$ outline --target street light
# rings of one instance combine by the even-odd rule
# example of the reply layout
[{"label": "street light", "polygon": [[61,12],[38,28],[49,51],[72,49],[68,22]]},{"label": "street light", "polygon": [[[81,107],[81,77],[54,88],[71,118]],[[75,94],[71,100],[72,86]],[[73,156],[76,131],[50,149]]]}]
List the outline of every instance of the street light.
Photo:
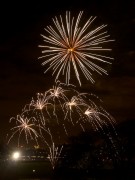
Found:
[{"label": "street light", "polygon": [[12,158],[14,160],[18,160],[20,157],[20,152],[19,151],[15,151],[14,153],[13,151]]}]

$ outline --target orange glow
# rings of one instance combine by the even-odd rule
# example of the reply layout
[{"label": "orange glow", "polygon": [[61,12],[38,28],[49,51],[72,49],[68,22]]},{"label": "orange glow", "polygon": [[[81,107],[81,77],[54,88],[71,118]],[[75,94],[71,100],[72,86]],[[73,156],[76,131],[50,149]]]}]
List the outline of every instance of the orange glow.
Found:
[{"label": "orange glow", "polygon": [[74,52],[74,48],[70,48],[69,47],[68,52]]}]

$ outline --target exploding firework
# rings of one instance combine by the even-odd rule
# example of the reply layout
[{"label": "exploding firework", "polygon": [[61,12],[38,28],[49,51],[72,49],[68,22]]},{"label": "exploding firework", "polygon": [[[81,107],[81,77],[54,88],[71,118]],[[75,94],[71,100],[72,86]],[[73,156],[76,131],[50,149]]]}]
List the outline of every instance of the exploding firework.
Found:
[{"label": "exploding firework", "polygon": [[47,92],[48,97],[48,101],[52,103],[53,105],[53,116],[54,114],[57,119],[57,121],[59,124],[58,119],[56,112],[56,106],[57,106],[61,107],[63,112],[64,112],[63,105],[64,102],[68,101],[68,99],[66,95],[64,94],[69,90],[66,90],[62,87],[67,85],[64,85],[66,84],[59,82],[61,81],[56,81],[55,87],[54,85],[53,88],[49,89]]},{"label": "exploding firework", "polygon": [[37,93],[37,96],[36,101],[33,97],[32,99],[30,103],[30,104],[25,105],[24,109],[23,110],[23,114],[26,113],[30,113],[32,110],[32,112],[36,112],[36,114],[37,114],[39,118],[37,118],[39,121],[40,124],[40,119],[43,126],[45,126],[46,122],[46,120],[44,116],[44,112],[43,114],[44,110],[49,116],[50,118],[49,110],[48,112],[48,107],[50,107],[50,105],[53,106],[52,104],[48,102],[48,96],[46,95],[47,93],[46,91],[43,95],[43,93]]},{"label": "exploding firework", "polygon": [[42,109],[47,107],[48,103],[47,102],[48,98],[46,96],[46,92],[45,94],[39,93],[37,95],[37,100],[32,99],[31,103],[30,104],[30,108],[33,107],[35,109],[43,110]]},{"label": "exploding firework", "polygon": [[84,94],[79,94],[77,91],[77,96],[73,96],[70,101],[68,101],[64,103],[64,107],[66,108],[66,112],[65,119],[67,119],[68,118],[68,114],[69,114],[69,119],[71,120],[72,124],[74,124],[72,118],[72,113],[74,112],[74,108],[76,112],[80,115],[81,114],[83,110],[82,111],[82,106],[87,106],[87,105],[82,97],[83,95]]},{"label": "exploding firework", "polygon": [[66,75],[66,84],[70,84],[69,83],[71,76],[71,70],[74,69],[75,74],[78,81],[81,87],[81,81],[79,73],[79,69],[81,70],[87,80],[94,82],[94,80],[92,77],[92,72],[95,71],[100,74],[107,74],[107,71],[98,65],[98,62],[106,63],[111,64],[110,60],[114,59],[101,53],[101,52],[105,51],[109,51],[112,49],[103,48],[103,44],[114,40],[109,40],[109,35],[106,33],[108,32],[103,29],[107,26],[104,24],[94,29],[92,29],[91,25],[96,17],[90,17],[82,27],[80,25],[83,12],[81,10],[77,18],[71,17],[71,12],[66,12],[66,16],[65,21],[61,14],[59,18],[55,17],[53,20],[54,26],[48,26],[44,29],[48,35],[42,35],[43,39],[44,39],[45,45],[40,45],[39,47],[43,48],[43,56],[38,57],[46,60],[41,64],[44,65],[48,64],[50,65],[45,72],[46,72],[50,69],[53,69],[53,76],[56,72],[56,80],[59,79],[60,74]]},{"label": "exploding firework", "polygon": [[54,103],[55,106],[55,100],[57,99],[61,105],[61,100],[65,102],[66,101],[68,100],[67,96],[65,95],[66,91],[69,91],[67,90],[66,90],[62,87],[66,85],[64,83],[60,83],[60,81],[56,81],[56,85],[52,88],[47,91],[48,96],[48,100],[52,100]]},{"label": "exploding firework", "polygon": [[[94,71],[100,74],[107,74],[106,70],[99,65],[103,63],[111,64],[112,58],[103,54],[104,51],[109,51],[112,49],[104,48],[104,44],[112,41],[105,30],[106,25],[102,25],[96,28],[92,28],[92,24],[96,17],[90,17],[83,25],[81,22],[83,12],[81,10],[76,19],[71,16],[70,12],[66,12],[66,18],[61,17],[53,19],[54,26],[48,26],[44,29],[48,35],[42,35],[45,45],[38,46],[44,49],[42,50],[43,56],[39,57],[44,59],[43,65],[49,65],[45,72],[53,68],[53,75],[56,74],[55,80],[56,84],[50,89],[44,93],[38,93],[36,98],[32,98],[31,102],[24,106],[22,113],[15,118],[10,118],[15,120],[16,124],[11,130],[11,136],[8,141],[8,144],[14,136],[18,134],[18,145],[23,134],[27,143],[31,140],[35,140],[38,145],[38,137],[41,141],[48,149],[48,157],[53,169],[54,169],[61,155],[63,147],[62,143],[55,143],[54,140],[57,136],[60,140],[60,132],[66,133],[67,138],[70,134],[72,137],[72,132],[76,130],[79,124],[79,129],[85,131],[88,127],[88,125],[92,126],[95,130],[101,130],[105,135],[104,126],[107,130],[107,132],[110,136],[108,126],[111,124],[113,128],[114,119],[100,106],[97,106],[87,93],[80,93],[74,89],[74,86],[70,84],[71,76],[72,71],[73,71],[81,87],[81,74],[83,74],[85,78],[93,83],[94,81],[92,76]],[[61,74],[65,77],[65,84],[60,82],[58,79]]]},{"label": "exploding firework", "polygon": [[[15,120],[16,124],[11,130],[11,136],[7,143],[9,143],[14,136],[18,134],[18,146],[21,138],[24,134],[27,144],[31,140],[35,140],[37,144],[41,143],[47,147],[48,153],[48,158],[51,164],[54,170],[56,164],[60,157],[63,146],[61,144],[63,137],[67,139],[75,133],[80,133],[80,130],[85,132],[89,127],[93,127],[94,130],[101,131],[105,134],[109,132],[109,128],[110,124],[114,129],[114,120],[101,106],[97,106],[93,99],[94,98],[99,99],[96,95],[85,93],[79,93],[73,85],[68,86],[65,84],[57,81],[55,85],[44,93],[38,93],[36,98],[32,98],[32,100],[29,104],[25,105],[22,113],[15,118],[10,118]],[[55,144],[59,144],[58,146]],[[58,142],[56,143],[55,140]]]},{"label": "exploding firework", "polygon": [[[56,146],[53,139],[52,134],[49,128],[46,128],[40,127],[40,134],[44,143],[47,145],[48,157],[47,157],[49,160],[51,164],[53,169],[54,169],[57,163],[57,162],[59,159],[60,158],[63,147],[62,145],[58,147],[59,146]],[[50,137],[48,139],[50,140],[47,140],[46,135]]]},{"label": "exploding firework", "polygon": [[9,140],[8,139],[8,144],[10,141],[14,136],[15,135],[19,133],[18,138],[18,147],[19,145],[20,139],[22,134],[24,133],[27,144],[29,141],[29,139],[35,141],[36,141],[37,145],[38,144],[37,137],[38,139],[38,134],[36,130],[35,129],[36,125],[35,124],[36,119],[34,117],[28,118],[23,116],[25,115],[17,115],[17,117],[15,118],[11,118],[12,121],[12,119],[16,120],[16,126],[12,128],[11,127],[12,134]]},{"label": "exploding firework", "polygon": [[62,149],[63,149],[63,146],[59,147],[56,147],[54,143],[53,143],[51,147],[50,145],[49,151],[48,158],[51,164],[53,169],[55,168],[56,164],[58,161],[60,157]]},{"label": "exploding firework", "polygon": [[[35,121],[30,126],[39,128],[38,131],[40,130],[40,136],[41,134],[41,129],[48,129],[51,125],[52,129],[54,125],[57,126],[62,126],[66,135],[69,135],[67,128],[67,125],[72,124],[72,126],[76,126],[80,125],[81,129],[85,132],[85,127],[89,125],[93,127],[96,130],[103,130],[103,126],[107,126],[111,124],[113,127],[114,121],[112,117],[100,106],[98,107],[91,98],[96,96],[86,93],[80,93],[73,88],[68,88],[70,87],[65,84],[58,81],[57,81],[55,85],[50,89],[44,93],[45,94],[39,93],[37,94],[37,98],[33,98],[29,105],[28,103],[23,110],[22,116],[17,116],[17,122],[21,123],[21,125],[17,126],[12,129],[13,130],[18,128],[17,133],[22,127],[22,130],[24,130],[29,133],[29,129],[27,129],[29,126],[28,127],[27,125],[25,130],[25,124],[26,124],[30,123],[29,122],[28,116],[29,117],[33,117]],[[97,100],[97,95],[96,98]],[[27,117],[26,119],[24,118]]]}]

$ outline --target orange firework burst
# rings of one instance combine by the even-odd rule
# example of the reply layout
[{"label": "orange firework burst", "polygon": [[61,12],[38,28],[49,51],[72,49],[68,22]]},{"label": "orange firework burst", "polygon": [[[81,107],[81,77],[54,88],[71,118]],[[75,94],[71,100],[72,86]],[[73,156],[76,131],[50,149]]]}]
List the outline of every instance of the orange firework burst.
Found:
[{"label": "orange firework burst", "polygon": [[90,17],[82,27],[80,25],[81,18],[83,13],[81,10],[75,22],[75,18],[71,16],[70,12],[66,12],[66,18],[64,21],[61,15],[59,18],[53,18],[54,26],[48,26],[44,29],[49,35],[42,35],[43,39],[44,39],[45,45],[40,45],[39,47],[43,48],[43,56],[38,57],[46,60],[41,64],[44,65],[48,64],[50,65],[45,72],[46,72],[50,69],[53,69],[53,74],[56,73],[56,80],[59,79],[60,74],[66,75],[66,83],[69,84],[71,72],[73,66],[77,80],[81,86],[81,82],[79,73],[79,69],[81,70],[87,80],[94,82],[92,75],[92,71],[96,71],[97,73],[102,74],[102,73],[107,74],[107,71],[99,66],[97,64],[98,60],[100,62],[112,64],[108,61],[114,58],[100,54],[104,51],[109,51],[112,49],[107,49],[102,47],[103,44],[107,42],[114,41],[109,39],[109,35],[107,33],[104,29],[107,25],[102,25],[98,27],[93,30],[90,26],[96,17]]}]

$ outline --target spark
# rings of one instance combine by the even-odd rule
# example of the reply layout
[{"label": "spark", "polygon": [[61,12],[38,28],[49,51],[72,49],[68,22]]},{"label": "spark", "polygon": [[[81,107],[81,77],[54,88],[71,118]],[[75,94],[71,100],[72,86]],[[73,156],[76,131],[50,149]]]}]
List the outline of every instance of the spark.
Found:
[{"label": "spark", "polygon": [[36,99],[32,98],[31,102],[28,104],[26,104],[23,110],[22,114],[28,113],[29,114],[31,112],[36,112],[36,113],[38,116],[37,120],[42,123],[43,126],[47,125],[46,124],[46,119],[44,113],[47,113],[48,116],[51,117],[49,112],[48,109],[51,106],[53,106],[53,104],[49,103],[48,100],[47,92],[43,93],[45,94],[41,93],[37,93],[37,95]]},{"label": "spark", "polygon": [[64,83],[60,83],[60,81],[56,81],[56,84],[52,87],[54,88],[49,89],[47,92],[48,95],[49,93],[48,98],[49,103],[52,99],[53,103],[54,110],[53,113],[56,117],[57,119],[56,110],[56,103],[58,103],[62,109],[64,113],[63,106],[62,104],[64,104],[62,103],[68,100],[67,96],[64,94],[69,90],[66,90],[62,87],[66,85]]},{"label": "spark", "polygon": [[53,69],[53,76],[56,72],[55,80],[58,80],[60,75],[61,74],[66,76],[65,79],[66,84],[69,84],[71,76],[72,70],[73,68],[76,77],[81,87],[81,81],[79,73],[79,70],[81,70],[86,79],[94,83],[94,79],[92,77],[92,72],[94,71],[100,74],[107,74],[107,71],[98,65],[98,62],[110,64],[112,63],[110,61],[114,58],[104,55],[102,55],[103,51],[109,51],[112,49],[104,48],[103,45],[114,40],[109,40],[109,36],[105,30],[104,30],[107,25],[102,25],[94,29],[92,29],[91,25],[96,18],[91,16],[82,27],[80,26],[82,17],[83,11],[80,11],[77,18],[71,17],[71,13],[66,11],[66,16],[65,20],[60,14],[59,18],[55,17],[53,20],[54,26],[47,26],[45,29],[47,35],[41,35],[46,45],[40,45],[39,47],[43,48],[42,52],[44,56],[38,57],[45,59],[42,65],[50,64],[48,65],[50,66],[46,69],[45,74],[48,70]]},{"label": "spark", "polygon": [[67,101],[66,106],[70,106],[69,107],[71,111],[73,106],[76,107],[77,107],[81,105],[85,105],[85,103],[81,96],[81,94],[77,95],[79,96],[74,96],[70,99],[72,100],[68,102]]},{"label": "spark", "polygon": [[101,129],[104,133],[104,126],[109,127],[107,126],[111,124],[114,130],[114,127],[112,119],[110,115],[103,110],[104,109],[100,107],[99,109],[95,104],[93,104],[94,106],[95,107],[91,106],[90,106],[86,109],[84,113],[85,117],[84,119],[90,123],[91,123],[94,129],[97,130]]},{"label": "spark", "polygon": [[74,108],[76,112],[80,115],[80,114],[82,111],[81,107],[83,106],[87,106],[87,105],[82,97],[84,94],[78,93],[78,95],[77,96],[73,96],[70,101],[68,101],[64,103],[64,107],[66,108],[66,112],[65,119],[67,118],[69,112],[70,119],[73,125],[74,125],[72,118],[72,116],[73,108]]},{"label": "spark", "polygon": [[47,129],[41,127],[41,131],[42,129],[45,133],[47,133],[48,136],[49,134],[50,143],[48,142],[47,141],[42,133],[42,131],[41,133],[43,140],[47,146],[48,148],[48,157],[47,157],[49,160],[51,164],[53,169],[54,169],[56,165],[59,158],[60,158],[61,152],[63,148],[63,146],[59,147],[56,147],[56,146],[53,140],[52,134],[49,128]]},{"label": "spark", "polygon": [[54,106],[52,104],[48,102],[48,99],[47,92],[43,93],[45,94],[39,93],[37,95],[37,100],[32,99],[32,100],[29,106],[31,110],[31,107],[35,109],[33,110],[40,110],[41,116],[40,114],[41,120],[41,122],[44,126],[46,123],[46,121],[43,113],[43,109],[45,109],[50,118],[49,110],[48,112],[48,107],[49,105]]},{"label": "spark", "polygon": [[[75,129],[75,133],[79,130],[85,132],[88,128],[92,126],[93,130],[98,131],[102,131],[104,135],[109,134],[109,130],[111,124],[115,133],[116,132],[114,126],[114,119],[100,106],[95,103],[94,100],[96,97],[96,101],[101,102],[101,100],[96,96],[92,94],[86,93],[79,93],[73,86],[67,85],[58,81],[57,81],[55,85],[51,89],[47,90],[44,94],[38,92],[36,98],[32,98],[31,102],[25,106],[22,113],[16,117],[9,120],[15,120],[16,125],[11,129],[11,135],[8,141],[8,144],[14,136],[18,134],[18,147],[20,142],[20,138],[24,135],[27,143],[31,140],[36,141],[37,145],[42,142],[46,147],[48,154],[48,158],[51,164],[53,169],[54,169],[60,157],[63,146],[56,146],[56,142],[54,140],[54,136],[56,139],[57,133],[61,137],[63,132],[68,136],[72,135]],[[51,115],[49,120],[53,117],[52,114],[55,114],[58,119],[58,123],[57,124],[53,121],[47,121],[47,112],[50,105],[51,104],[52,111],[49,108],[49,112]],[[54,129],[55,126],[55,131]],[[62,132],[61,130],[62,127]]]},{"label": "spark", "polygon": [[16,124],[17,124],[15,127],[11,128],[11,132],[12,130],[13,132],[9,140],[8,139],[8,144],[12,138],[13,138],[16,133],[19,133],[18,138],[18,145],[19,147],[20,138],[23,132],[25,134],[25,138],[28,145],[29,139],[30,138],[31,140],[35,140],[38,145],[37,138],[38,138],[38,134],[37,131],[32,127],[35,127],[35,123],[36,119],[33,117],[29,118],[25,117],[22,115],[17,115],[17,117],[15,118],[11,118],[11,120],[14,119],[16,120]]},{"label": "spark", "polygon": [[60,158],[61,152],[63,148],[63,146],[59,147],[58,146],[57,148],[53,142],[52,147],[49,148],[49,151],[48,158],[51,164],[53,169],[54,169],[59,158]]},{"label": "spark", "polygon": [[51,99],[51,97],[54,101],[55,98],[64,100],[65,102],[67,99],[67,98],[65,94],[66,91],[68,91],[68,90],[64,90],[62,86],[66,84],[62,83],[59,82],[61,81],[56,81],[56,85],[55,86],[54,85],[52,89],[48,90],[49,95],[50,94],[48,98],[49,99]]},{"label": "spark", "polygon": [[32,106],[36,109],[42,110],[43,108],[47,107],[48,103],[47,101],[48,99],[46,97],[46,92],[45,94],[39,93],[37,93],[37,98],[36,102],[33,98],[30,104],[30,108]]}]

